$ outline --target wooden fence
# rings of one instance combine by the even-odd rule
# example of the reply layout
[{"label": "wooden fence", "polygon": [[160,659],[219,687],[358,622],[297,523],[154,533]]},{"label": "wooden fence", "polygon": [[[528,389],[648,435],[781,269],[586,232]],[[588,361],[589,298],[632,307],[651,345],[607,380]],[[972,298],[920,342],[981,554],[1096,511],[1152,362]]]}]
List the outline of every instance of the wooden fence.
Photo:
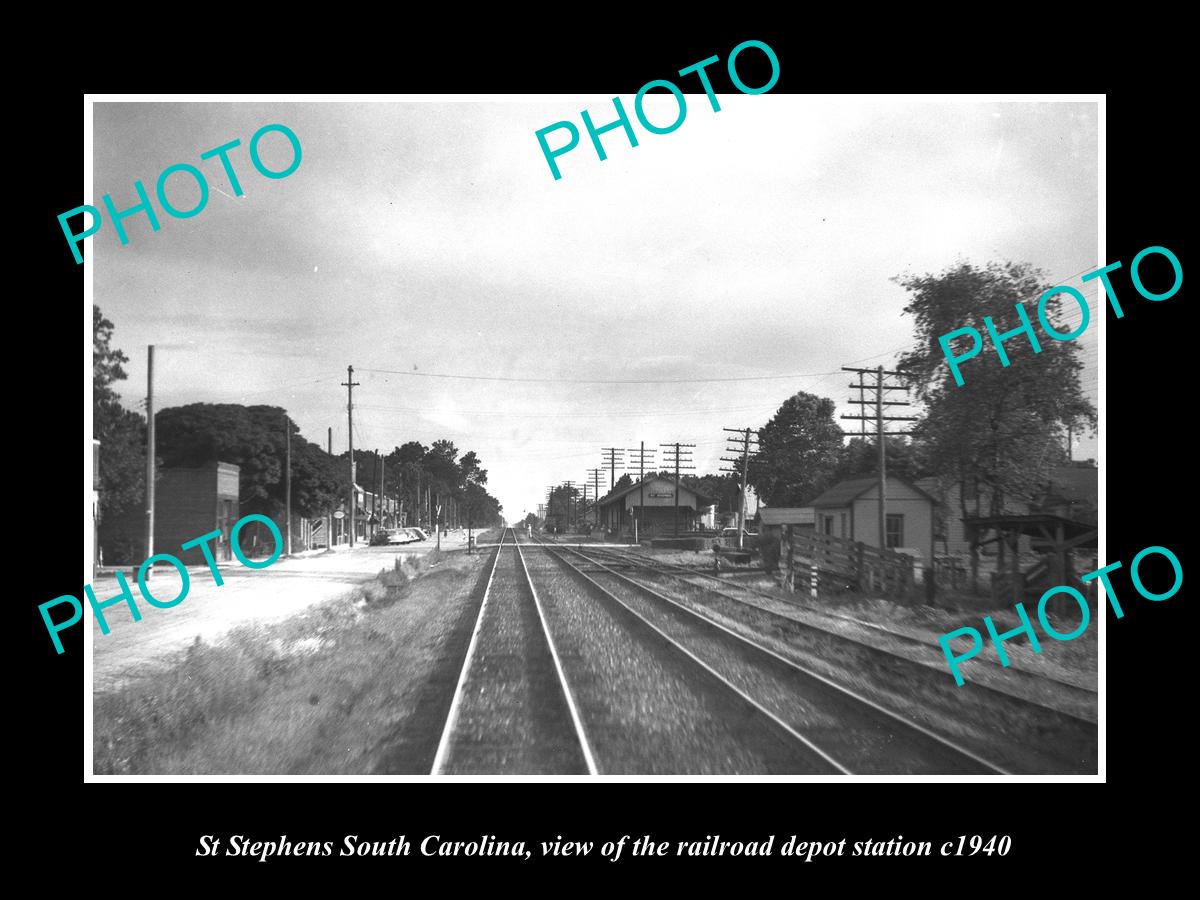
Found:
[{"label": "wooden fence", "polygon": [[787,576],[789,584],[806,588],[815,595],[824,590],[842,590],[848,588],[863,592],[882,593],[891,599],[909,596],[914,592],[915,581],[913,560],[910,556],[843,538],[793,530],[788,552]]}]

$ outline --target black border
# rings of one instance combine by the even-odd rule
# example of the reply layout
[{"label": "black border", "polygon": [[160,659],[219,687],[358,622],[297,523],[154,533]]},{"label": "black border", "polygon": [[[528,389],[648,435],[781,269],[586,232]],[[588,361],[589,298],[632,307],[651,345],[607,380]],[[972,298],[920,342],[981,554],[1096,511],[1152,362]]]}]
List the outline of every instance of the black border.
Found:
[{"label": "black border", "polygon": [[[719,872],[745,879],[765,871],[811,880],[827,873],[892,879],[899,865],[934,889],[949,876],[963,889],[1042,864],[1064,873],[1116,840],[1129,857],[1160,836],[1154,814],[1139,823],[1118,818],[1118,810],[1149,800],[1187,769],[1178,713],[1186,684],[1187,629],[1184,591],[1157,605],[1132,596],[1127,577],[1114,578],[1127,615],[1119,621],[1108,614],[1107,787],[1036,784],[966,785],[644,784],[596,786],[509,784],[411,785],[160,785],[131,787],[146,803],[98,795],[127,788],[81,784],[81,629],[67,633],[63,658],[49,648],[36,604],[78,590],[77,531],[59,524],[64,511],[78,511],[79,391],[76,375],[82,271],[66,251],[55,215],[81,203],[79,143],[84,100],[79,89],[62,84],[30,101],[27,114],[40,131],[19,223],[35,227],[30,245],[40,263],[23,282],[35,333],[15,341],[29,355],[14,428],[49,456],[16,499],[14,554],[26,655],[17,672],[24,763],[40,787],[27,809],[28,847],[49,850],[45,834],[84,836],[82,850],[57,847],[56,854],[83,852],[90,872],[121,870],[137,861],[206,873],[215,883],[364,871],[324,859],[265,864],[193,856],[201,834],[334,840],[351,833],[375,839],[436,833],[467,839],[483,833],[534,840],[560,835],[585,840],[649,833],[660,839],[782,836],[951,838],[959,834],[1011,834],[1015,850],[1005,859],[946,862],[829,860],[818,866],[775,857],[764,860],[544,860],[523,865],[480,859],[443,867],[417,858],[362,861],[402,877],[413,864],[427,875],[454,878],[464,871],[500,878],[572,871],[610,880],[670,870],[704,880]],[[1105,90],[1112,77],[1084,72],[1078,55],[1060,71],[1037,64],[1018,70],[1013,48],[999,36],[971,48],[896,35],[902,46],[886,51],[887,39],[867,45],[812,23],[804,27],[695,29],[660,39],[633,25],[620,39],[572,34],[517,47],[509,40],[472,47],[461,40],[407,40],[385,59],[372,43],[315,57],[298,47],[287,50],[298,82],[268,85],[270,90],[352,90],[363,87],[410,92],[595,92],[630,95],[642,84],[753,37],[770,43],[782,62],[777,92]],[[1150,543],[1170,547],[1187,567],[1180,517],[1187,504],[1186,434],[1176,423],[1187,406],[1183,365],[1189,354],[1184,292],[1161,304],[1134,297],[1126,276],[1114,278],[1127,314],[1121,321],[1108,314],[1107,497],[1108,560],[1125,560]],[[1185,141],[1171,138],[1181,102],[1160,87],[1109,92],[1107,112],[1108,260],[1128,261],[1145,245],[1167,245],[1187,267],[1182,222]],[[171,92],[260,89],[268,80],[233,70],[215,83],[211,70],[150,85],[131,75],[128,88]],[[124,862],[121,847],[130,839],[138,850]]]}]

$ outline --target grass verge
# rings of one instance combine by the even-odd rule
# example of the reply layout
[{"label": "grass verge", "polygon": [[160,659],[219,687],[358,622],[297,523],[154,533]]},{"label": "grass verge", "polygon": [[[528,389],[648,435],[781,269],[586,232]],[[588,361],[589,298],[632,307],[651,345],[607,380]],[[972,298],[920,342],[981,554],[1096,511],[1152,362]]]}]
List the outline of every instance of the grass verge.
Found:
[{"label": "grass verge", "polygon": [[198,641],[151,672],[114,690],[93,695],[94,772],[99,775],[142,774],[275,774],[368,772],[402,723],[431,672],[437,668],[441,646],[474,588],[473,574],[486,555],[433,552],[386,572],[340,599],[314,606],[286,622],[235,629],[214,645]]}]

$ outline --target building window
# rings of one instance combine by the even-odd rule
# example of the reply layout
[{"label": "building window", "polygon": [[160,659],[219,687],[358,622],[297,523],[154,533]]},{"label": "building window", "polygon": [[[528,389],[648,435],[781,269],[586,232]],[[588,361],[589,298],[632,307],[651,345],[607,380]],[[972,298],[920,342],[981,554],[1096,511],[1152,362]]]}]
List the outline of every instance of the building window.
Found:
[{"label": "building window", "polygon": [[890,549],[904,546],[904,539],[903,530],[904,516],[901,514],[888,514],[886,517],[886,546]]},{"label": "building window", "polygon": [[834,518],[831,514],[823,517],[824,521],[824,534],[829,535],[833,535],[833,528]]}]

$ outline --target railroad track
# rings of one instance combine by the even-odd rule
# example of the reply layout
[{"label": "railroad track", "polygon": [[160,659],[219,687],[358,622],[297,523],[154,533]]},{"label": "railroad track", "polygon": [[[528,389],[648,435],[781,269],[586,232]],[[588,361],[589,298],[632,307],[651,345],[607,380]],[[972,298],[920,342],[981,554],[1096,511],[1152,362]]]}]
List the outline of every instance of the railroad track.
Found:
[{"label": "railroad track", "polygon": [[[889,654],[921,666],[917,660],[930,650],[930,643],[876,624],[827,610],[812,607],[794,600],[784,599],[749,585],[745,585],[685,566],[665,562],[632,552],[601,548],[593,552],[622,563],[632,563],[654,573],[701,589],[734,603],[749,607],[791,628],[804,629],[828,636],[836,641],[854,644],[876,654]],[[982,682],[973,682],[973,688],[978,691],[1002,696],[1040,707],[1052,713],[1076,719],[1093,727],[1094,722],[1049,705],[1026,693],[1035,693],[1048,683],[1071,703],[1080,707],[1095,706],[1097,693],[1049,676],[1014,667],[1003,667],[993,664],[994,668],[1004,670],[1009,678],[1023,686],[1016,695]],[[843,620],[854,625],[879,632],[888,642],[907,649],[901,653],[785,614],[792,609],[803,609],[821,616]],[[939,664],[937,672],[944,671]]]},{"label": "railroad track", "polygon": [[654,623],[633,611],[627,602],[572,563],[554,547],[536,543],[539,552],[530,555],[532,574],[545,588],[547,619],[560,642],[563,659],[601,774],[849,774],[849,770],[790,723]]},{"label": "railroad track", "polygon": [[580,551],[542,543],[541,547],[592,587],[599,598],[624,610],[627,623],[655,636],[679,657],[688,659],[711,680],[721,684],[833,770],[845,774],[1012,774],[1003,766],[759,644],[594,558]]},{"label": "railroad track", "polygon": [[[698,614],[717,616],[746,628],[756,644],[767,631],[782,639],[789,650],[800,656],[799,664],[806,669],[819,668],[818,677],[831,676],[841,681],[846,670],[856,675],[869,671],[874,682],[895,694],[895,685],[904,685],[904,695],[920,690],[921,703],[905,695],[894,712],[907,720],[913,717],[902,712],[906,702],[920,717],[940,728],[950,720],[963,735],[960,742],[999,766],[1032,772],[1056,771],[1085,772],[1096,770],[1098,733],[1095,722],[1024,697],[974,682],[971,695],[962,695],[947,687],[937,670],[899,653],[779,613],[765,605],[698,583],[686,576],[698,574],[689,570],[679,573],[638,555],[606,548],[586,551],[597,565],[608,559],[610,569],[636,572],[649,589],[664,587],[654,579],[672,578],[705,593],[688,595],[681,604]],[[787,602],[756,591],[777,607]]]},{"label": "railroad track", "polygon": [[595,763],[537,593],[514,533],[510,544],[505,542],[512,529],[504,529],[496,546],[476,621],[434,759],[431,774],[596,774]]}]

